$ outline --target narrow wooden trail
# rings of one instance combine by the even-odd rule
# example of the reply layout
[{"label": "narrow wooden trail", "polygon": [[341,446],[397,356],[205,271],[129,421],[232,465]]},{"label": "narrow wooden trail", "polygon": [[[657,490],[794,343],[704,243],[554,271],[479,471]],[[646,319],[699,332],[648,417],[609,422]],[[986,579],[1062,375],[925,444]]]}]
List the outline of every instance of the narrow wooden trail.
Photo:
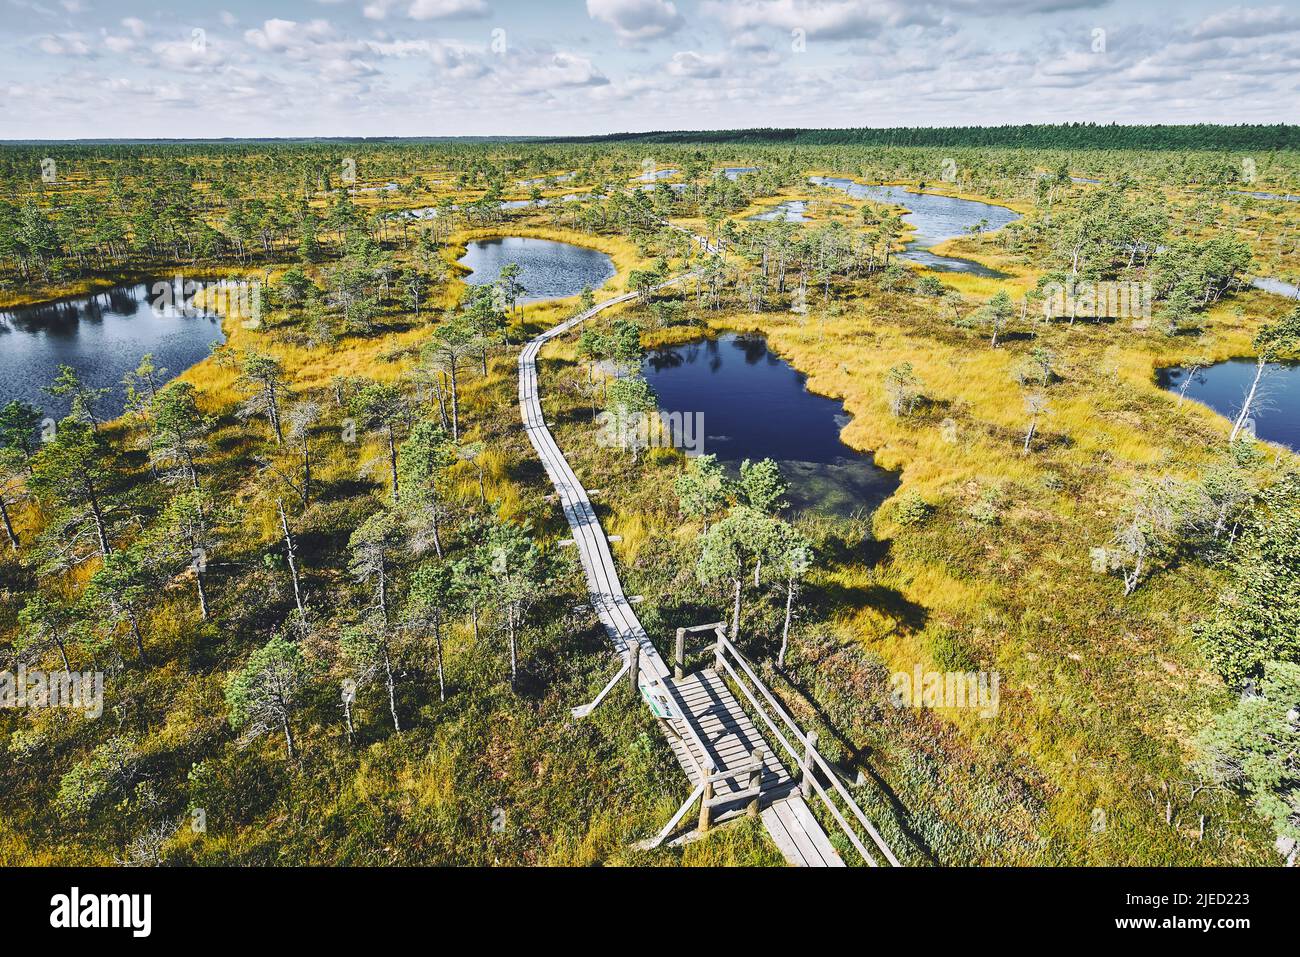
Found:
[{"label": "narrow wooden trail", "polygon": [[518,361],[520,409],[524,427],[554,486],[572,532],[588,584],[592,604],[619,656],[635,664],[638,684],[645,702],[658,716],[675,753],[714,822],[745,813],[750,804],[762,800],[761,818],[768,832],[789,863],[798,866],[845,866],[843,861],[807,805],[800,789],[715,670],[675,677],[649,639],[622,588],[610,547],[587,493],[560,450],[545,422],[538,385],[537,356],[544,345],[605,310],[637,297],[632,293],[610,299],[538,335],[523,348]]}]

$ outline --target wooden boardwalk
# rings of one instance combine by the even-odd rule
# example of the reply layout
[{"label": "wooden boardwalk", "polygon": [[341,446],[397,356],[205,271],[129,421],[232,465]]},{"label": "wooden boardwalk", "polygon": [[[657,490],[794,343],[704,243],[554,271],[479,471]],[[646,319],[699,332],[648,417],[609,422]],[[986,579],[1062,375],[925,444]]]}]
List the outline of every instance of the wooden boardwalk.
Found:
[{"label": "wooden boardwalk", "polygon": [[792,778],[716,672],[707,671],[675,679],[647,635],[622,588],[610,547],[587,493],[560,450],[546,424],[540,400],[536,359],[542,347],[600,312],[636,297],[629,293],[604,302],[540,334],[524,347],[518,361],[520,410],[525,430],[554,486],[572,532],[588,584],[592,604],[617,653],[635,665],[638,685],[648,705],[653,699],[661,705],[654,708],[678,758],[696,790],[712,789],[712,820],[721,821],[746,811],[751,798],[741,795],[748,790],[755,748],[763,748],[761,818],[768,832],[789,863],[798,866],[843,866],[843,861],[812,814]]},{"label": "wooden boardwalk", "polygon": [[689,674],[680,680],[668,679],[663,682],[683,712],[692,715],[699,741],[687,736],[672,740],[673,749],[696,786],[702,781],[698,768],[710,766],[736,773],[715,786],[715,798],[720,802],[747,789],[752,755],[756,748],[764,748],[762,787],[763,793],[788,792],[795,782],[770,751],[750,720],[716,671],[709,669]]},{"label": "wooden boardwalk", "polygon": [[669,738],[675,752],[695,787],[701,784],[700,768],[708,765],[709,758],[728,776],[715,786],[716,818],[720,822],[744,812],[746,798],[741,796],[748,788],[753,765],[750,757],[756,748],[763,748],[761,788],[767,802],[760,815],[767,832],[789,863],[799,866],[846,866],[798,791],[798,784],[769,748],[718,672],[710,668],[686,675],[683,679],[667,679],[663,682],[695,722],[702,749],[690,737]]}]

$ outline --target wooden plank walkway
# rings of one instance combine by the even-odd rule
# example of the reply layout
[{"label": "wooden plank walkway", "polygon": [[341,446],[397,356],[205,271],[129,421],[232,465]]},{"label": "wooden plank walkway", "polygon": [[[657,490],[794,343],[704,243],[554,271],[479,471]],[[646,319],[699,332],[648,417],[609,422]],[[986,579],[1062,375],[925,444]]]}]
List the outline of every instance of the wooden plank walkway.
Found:
[{"label": "wooden plank walkway", "polygon": [[842,867],[846,865],[820,825],[813,817],[810,808],[800,795],[772,803],[761,812],[761,819],[767,831],[788,862],[798,866],[821,867]]},{"label": "wooden plank walkway", "polygon": [[714,788],[721,806],[727,796],[744,791],[748,786],[752,752],[761,746],[765,752],[762,788],[765,794],[778,791],[789,792],[794,782],[786,769],[776,758],[719,675],[712,669],[689,674],[681,679],[665,679],[663,683],[680,711],[690,715],[697,733],[696,738],[685,735],[670,742],[681,763],[687,770],[693,785],[700,784],[699,767],[714,766],[720,771],[735,773]]},{"label": "wooden plank walkway", "polygon": [[[736,770],[736,778],[716,785],[719,796],[741,791],[746,787],[752,748],[764,747],[763,789],[769,804],[760,814],[766,829],[789,864],[797,866],[845,866],[771,747],[761,737],[720,676],[712,672],[696,673],[676,681],[644,630],[622,588],[610,547],[587,493],[563,455],[545,423],[538,384],[537,357],[543,346],[604,310],[636,298],[634,292],[607,300],[535,337],[522,350],[518,361],[520,410],[524,428],[554,486],[573,535],[588,584],[592,604],[617,653],[625,658],[634,643],[639,646],[639,680],[644,696],[665,690],[673,703],[672,714],[665,722],[674,752],[694,785],[700,784],[698,765],[709,767],[702,759],[707,752],[719,772]],[[733,808],[719,807],[718,821],[742,811],[738,805]],[[775,792],[766,794],[769,783]],[[744,771],[738,769],[742,755]]]}]

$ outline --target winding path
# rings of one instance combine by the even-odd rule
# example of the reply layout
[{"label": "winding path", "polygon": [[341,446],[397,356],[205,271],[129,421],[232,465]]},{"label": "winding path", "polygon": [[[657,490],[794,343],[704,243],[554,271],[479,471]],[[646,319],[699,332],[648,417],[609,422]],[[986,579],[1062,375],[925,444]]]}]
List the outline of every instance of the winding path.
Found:
[{"label": "winding path", "polygon": [[587,579],[593,606],[620,655],[626,655],[631,641],[639,642],[641,669],[653,679],[668,676],[668,668],[648,638],[622,589],[609,544],[593,508],[588,494],[560,450],[545,422],[541,405],[536,360],[541,349],[547,342],[562,335],[604,310],[636,298],[636,293],[629,293],[606,301],[540,334],[525,346],[519,357],[519,400],[524,427],[556,491],[573,534]]},{"label": "winding path", "polygon": [[[642,687],[662,687],[675,699],[673,727],[678,740],[669,742],[693,785],[700,785],[698,768],[694,766],[706,749],[714,753],[725,737],[734,751],[738,730],[746,755],[755,744],[764,744],[752,725],[738,729],[736,723],[748,721],[723,685],[711,690],[704,703],[708,709],[696,716],[698,710],[685,685],[673,681],[668,666],[649,639],[622,588],[610,546],[587,493],[558,446],[545,421],[538,384],[537,358],[544,345],[607,309],[636,298],[636,292],[609,299],[537,336],[524,347],[518,360],[520,409],[525,430],[554,486],[571,529],[585,573],[593,607],[606,630],[616,652],[626,659],[633,643],[639,646],[639,664]],[[790,790],[790,778],[773,756],[773,748],[764,746],[768,759],[763,776],[788,785],[761,813],[763,824],[789,864],[798,866],[845,866],[839,855],[797,789]],[[662,284],[661,288],[686,278],[689,273]]]}]

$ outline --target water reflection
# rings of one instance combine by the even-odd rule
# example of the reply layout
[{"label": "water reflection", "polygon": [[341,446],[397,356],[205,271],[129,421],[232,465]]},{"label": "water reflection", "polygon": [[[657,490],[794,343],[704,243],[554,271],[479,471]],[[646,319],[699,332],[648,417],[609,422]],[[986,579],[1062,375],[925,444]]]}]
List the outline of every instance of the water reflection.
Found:
[{"label": "water reflection", "polygon": [[[51,399],[42,392],[64,364],[73,368],[88,387],[110,389],[98,411],[103,416],[120,414],[126,401],[122,378],[137,367],[145,354],[153,354],[155,364],[176,375],[208,356],[212,343],[224,340],[217,315],[196,310],[190,304],[194,289],[192,282],[186,296],[185,279],[171,279],[124,284],[96,294],[0,311],[0,404],[16,398],[25,401],[56,417],[67,413],[68,402]],[[160,291],[166,291],[175,305],[165,305]]]},{"label": "water reflection", "polygon": [[[1203,403],[1231,421],[1239,414],[1256,372],[1256,361],[1239,358],[1225,361],[1196,371],[1191,382],[1187,382],[1188,370],[1179,366],[1157,370],[1157,382],[1161,387],[1176,393],[1185,391],[1186,398]],[[1281,443],[1300,452],[1300,364],[1272,364],[1267,367],[1251,412],[1256,436],[1265,441]]]},{"label": "water reflection", "polygon": [[1009,208],[976,201],[929,193],[917,193],[900,186],[880,186],[861,184],[842,177],[813,176],[809,182],[841,190],[851,197],[905,207],[910,211],[902,218],[915,227],[915,231],[899,258],[920,264],[935,271],[961,272],[996,278],[1004,278],[1005,274],[970,260],[951,256],[941,256],[930,252],[931,247],[951,239],[967,235],[978,225],[983,231],[997,230],[1022,217]]},{"label": "water reflection", "polygon": [[657,393],[662,411],[689,414],[703,412],[704,452],[717,455],[734,473],[743,459],[774,458],[791,487],[789,500],[796,511],[810,508],[842,515],[873,508],[894,493],[899,482],[896,474],[876,467],[872,456],[848,448],[839,437],[848,419],[840,402],[807,391],[805,377],[768,348],[762,335],[734,334],[653,350],[646,358],[642,369]]},{"label": "water reflection", "polygon": [[518,299],[522,304],[576,295],[586,287],[597,289],[615,275],[616,270],[610,257],[598,250],[556,241],[519,237],[504,237],[471,242],[459,262],[472,270],[463,280],[470,285],[482,285],[495,282],[499,277],[501,268],[510,262],[520,265],[519,281],[526,292]]}]

